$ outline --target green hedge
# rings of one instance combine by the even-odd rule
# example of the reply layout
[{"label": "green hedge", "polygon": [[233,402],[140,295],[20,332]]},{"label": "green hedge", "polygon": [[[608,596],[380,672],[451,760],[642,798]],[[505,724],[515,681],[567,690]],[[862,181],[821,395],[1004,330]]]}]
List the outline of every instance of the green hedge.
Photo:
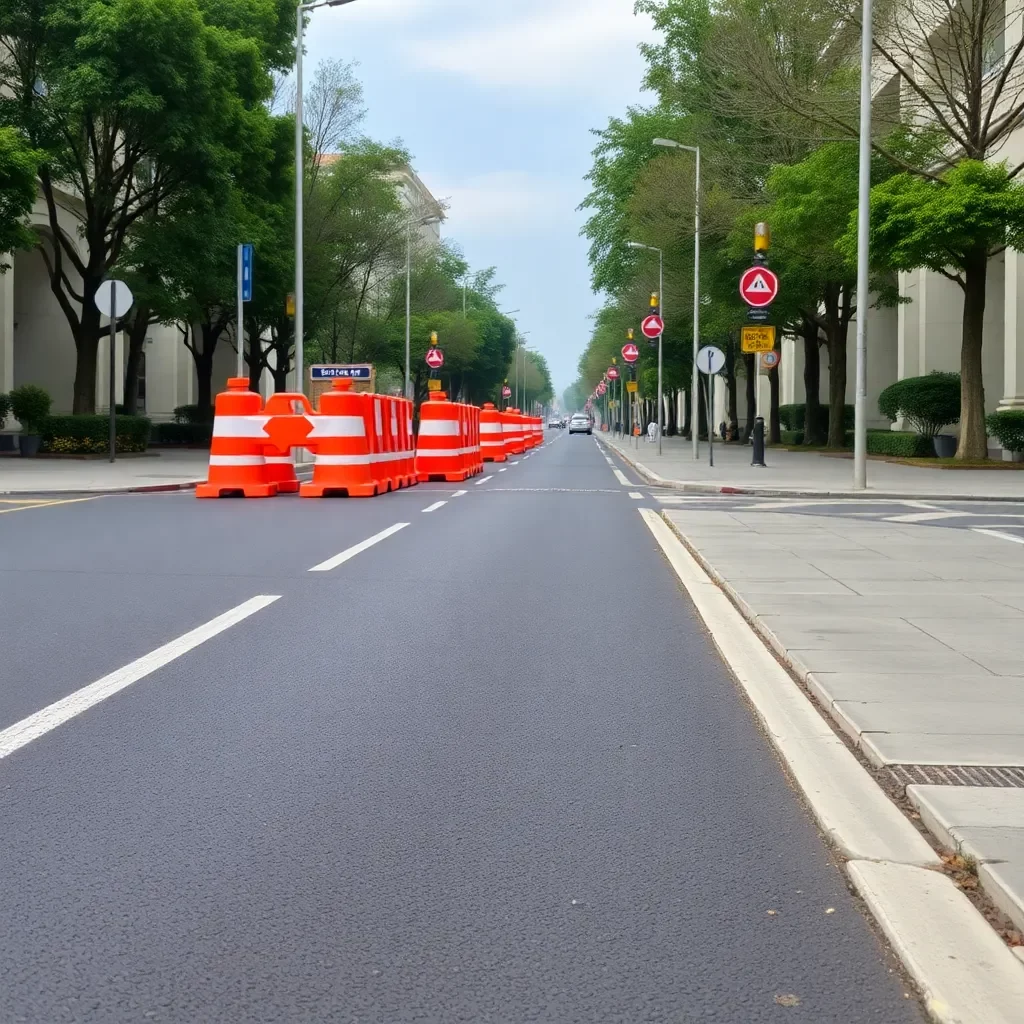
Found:
[{"label": "green hedge", "polygon": [[209,446],[212,435],[212,424],[208,423],[176,422],[160,422],[153,425],[151,443],[155,445],[198,445]]},{"label": "green hedge", "polygon": [[[779,409],[780,423],[784,429],[792,431],[803,431],[805,427],[806,405],[802,403],[780,405]],[[819,405],[819,430],[822,435],[828,434],[829,408],[827,402]],[[844,428],[853,429],[855,422],[855,409],[852,404],[844,405]]]},{"label": "green hedge", "polygon": [[789,446],[798,446],[803,444],[804,434],[804,430],[786,429],[780,430],[780,443]]},{"label": "green hedge", "polygon": [[901,418],[907,420],[915,433],[929,437],[936,435],[946,426],[958,423],[961,411],[961,393],[960,374],[935,371],[926,375],[901,379],[883,389],[878,398],[878,406],[880,414],[893,422]]},{"label": "green hedge", "polygon": [[900,432],[881,430],[870,430],[867,435],[867,450],[869,454],[906,458],[915,458],[934,457],[934,445],[931,437],[911,432]]},{"label": "green hedge", "polygon": [[195,404],[178,406],[174,408],[173,412],[174,422],[181,424],[190,424],[207,423],[211,422],[209,411],[206,415],[201,413],[199,406]]},{"label": "green hedge", "polygon": [[1024,410],[1002,410],[989,415],[986,420],[986,425],[988,433],[999,441],[1003,449],[1013,452],[1024,452]]},{"label": "green hedge", "polygon": [[[47,416],[41,425],[42,451],[55,454],[101,454],[109,451],[109,417],[104,415]],[[121,453],[144,452],[148,444],[152,422],[148,418],[140,416],[116,416],[116,438],[115,451]]]}]

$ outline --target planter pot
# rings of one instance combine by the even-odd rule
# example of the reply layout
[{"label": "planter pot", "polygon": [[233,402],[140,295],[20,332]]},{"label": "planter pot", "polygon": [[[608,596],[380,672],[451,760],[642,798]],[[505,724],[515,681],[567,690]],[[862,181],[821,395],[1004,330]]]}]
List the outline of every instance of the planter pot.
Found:
[{"label": "planter pot", "polygon": [[41,435],[21,434],[18,437],[19,452],[22,457],[33,457],[37,455],[40,449],[41,443]]},{"label": "planter pot", "polygon": [[936,456],[940,458],[951,458],[955,456],[958,444],[958,437],[951,435],[942,435],[941,434],[933,436],[933,445]]},{"label": "planter pot", "polygon": [[0,434],[0,452],[5,451],[15,451],[17,446],[14,434]]}]

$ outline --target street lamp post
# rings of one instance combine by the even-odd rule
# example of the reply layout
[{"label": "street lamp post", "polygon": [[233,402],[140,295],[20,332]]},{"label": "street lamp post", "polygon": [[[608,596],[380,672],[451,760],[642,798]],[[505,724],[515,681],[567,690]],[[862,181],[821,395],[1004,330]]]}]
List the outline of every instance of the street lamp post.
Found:
[{"label": "street lamp post", "polygon": [[297,4],[296,49],[295,167],[295,313],[294,318],[296,390],[303,391],[304,326],[303,307],[304,293],[303,236],[304,159],[303,88],[303,59],[305,15],[321,7],[334,7],[344,5],[354,0],[313,0],[313,2]]},{"label": "street lamp post", "polygon": [[871,91],[872,43],[872,0],[863,0],[862,22],[859,157],[857,278],[856,375],[854,449],[854,490],[862,490],[867,488],[866,432],[866,357],[869,275],[871,140],[870,136],[872,95]]},{"label": "street lamp post", "polygon": [[[658,418],[658,455],[662,455],[662,440],[664,413],[663,390],[663,332],[658,338],[658,375],[657,396]],[[659,281],[658,300],[660,312],[663,322],[665,315],[663,284],[663,249],[635,242],[626,243],[629,248],[642,249],[657,252],[659,256]]]},{"label": "street lamp post", "polygon": [[694,251],[694,287],[692,364],[691,377],[691,428],[693,459],[699,459],[699,427],[697,423],[697,410],[699,406],[697,395],[699,376],[697,365],[697,355],[699,347],[700,295],[700,209],[701,183],[700,172],[701,164],[699,147],[687,146],[671,140],[658,138],[652,141],[654,145],[684,150],[695,154],[696,162],[695,185],[695,228]]},{"label": "street lamp post", "polygon": [[408,218],[406,222],[407,246],[405,301],[405,369],[404,394],[407,399],[413,399],[411,379],[411,286],[412,244],[412,229],[414,222],[419,226],[441,223],[442,217],[428,214],[417,219],[413,217]]}]

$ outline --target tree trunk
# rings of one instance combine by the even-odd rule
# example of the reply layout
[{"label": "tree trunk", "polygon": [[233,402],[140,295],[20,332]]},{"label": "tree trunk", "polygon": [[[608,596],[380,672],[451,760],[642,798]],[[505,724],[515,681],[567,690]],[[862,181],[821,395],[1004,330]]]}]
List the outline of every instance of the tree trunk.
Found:
[{"label": "tree trunk", "polygon": [[985,309],[988,259],[986,251],[982,250],[972,253],[964,268],[964,304],[962,326],[961,371],[961,404],[960,437],[956,458],[962,460],[983,460],[988,458],[985,419],[985,403],[982,361],[983,325]]},{"label": "tree trunk", "polygon": [[735,352],[727,350],[726,373],[727,417],[729,431],[738,434],[738,386],[735,363]]},{"label": "tree trunk", "polygon": [[284,392],[287,388],[287,378],[289,369],[286,364],[285,366],[275,366],[272,372],[274,383],[275,392]]},{"label": "tree trunk", "polygon": [[817,324],[809,318],[804,319],[802,330],[804,353],[804,369],[803,374],[805,394],[804,444],[817,446],[822,444],[825,439],[819,430],[820,416],[820,352],[819,333]]},{"label": "tree trunk", "polygon": [[780,444],[781,438],[779,408],[780,386],[777,366],[769,371],[768,376],[770,391],[770,408],[768,442],[772,444]]},{"label": "tree trunk", "polygon": [[744,354],[745,374],[746,422],[743,440],[748,442],[754,429],[756,413],[756,396],[755,392],[756,380],[755,355],[751,354]]},{"label": "tree trunk", "polygon": [[258,393],[260,389],[260,383],[263,367],[262,353],[258,330],[251,330],[246,340],[248,351],[249,389]]},{"label": "tree trunk", "polygon": [[208,352],[204,350],[194,354],[197,376],[197,404],[202,422],[212,421],[212,352]]},{"label": "tree trunk", "polygon": [[72,410],[74,414],[95,414],[96,406],[97,364],[99,341],[102,331],[99,312],[94,305],[87,304],[83,309],[80,322],[74,333],[76,349],[76,368],[73,393],[73,406]]},{"label": "tree trunk", "polygon": [[692,392],[684,389],[685,400],[684,409],[684,417],[681,432],[685,437],[692,437]]},{"label": "tree trunk", "polygon": [[828,448],[841,448],[845,446],[846,431],[845,422],[845,403],[847,379],[846,344],[848,322],[845,322],[840,307],[841,287],[837,285],[828,285],[825,292],[826,333],[829,351],[829,415]]},{"label": "tree trunk", "polygon": [[151,309],[140,305],[136,310],[127,331],[128,349],[125,362],[124,383],[124,397],[123,402],[125,415],[137,415],[137,399],[139,374],[146,337],[150,324]]}]

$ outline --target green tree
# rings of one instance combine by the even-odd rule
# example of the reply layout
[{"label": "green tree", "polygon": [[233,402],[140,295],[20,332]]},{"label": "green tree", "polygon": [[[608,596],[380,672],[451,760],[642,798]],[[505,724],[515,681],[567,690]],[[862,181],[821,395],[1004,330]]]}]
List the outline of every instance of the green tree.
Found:
[{"label": "green tree", "polygon": [[[0,12],[0,121],[18,126],[42,158],[38,176],[49,219],[49,241],[40,244],[49,272],[51,288],[70,326],[77,350],[73,411],[92,412],[95,403],[96,355],[102,327],[94,299],[97,288],[121,256],[131,228],[185,187],[203,187],[224,173],[225,155],[238,150],[237,139],[248,131],[248,115],[271,95],[270,64],[287,64],[287,26],[294,8],[284,0],[46,0],[7,0]],[[69,195],[82,246],[62,228],[60,210],[67,205]]]},{"label": "green tree", "polygon": [[[987,458],[982,351],[988,261],[1006,248],[1024,249],[1024,183],[1013,180],[1005,163],[990,164],[964,159],[935,180],[903,172],[874,187],[871,196],[871,250],[875,259],[895,271],[925,267],[956,283],[963,293],[961,364],[961,427],[957,459],[979,460]],[[856,253],[856,217],[851,217],[849,229],[840,244],[848,259]]]},{"label": "green tree", "polygon": [[[34,203],[37,192],[36,177],[40,155],[31,149],[20,132],[14,128],[0,126],[0,254],[10,253],[18,249],[31,248],[36,243],[35,235],[26,225],[26,220]],[[0,261],[0,272],[6,266]]]}]

